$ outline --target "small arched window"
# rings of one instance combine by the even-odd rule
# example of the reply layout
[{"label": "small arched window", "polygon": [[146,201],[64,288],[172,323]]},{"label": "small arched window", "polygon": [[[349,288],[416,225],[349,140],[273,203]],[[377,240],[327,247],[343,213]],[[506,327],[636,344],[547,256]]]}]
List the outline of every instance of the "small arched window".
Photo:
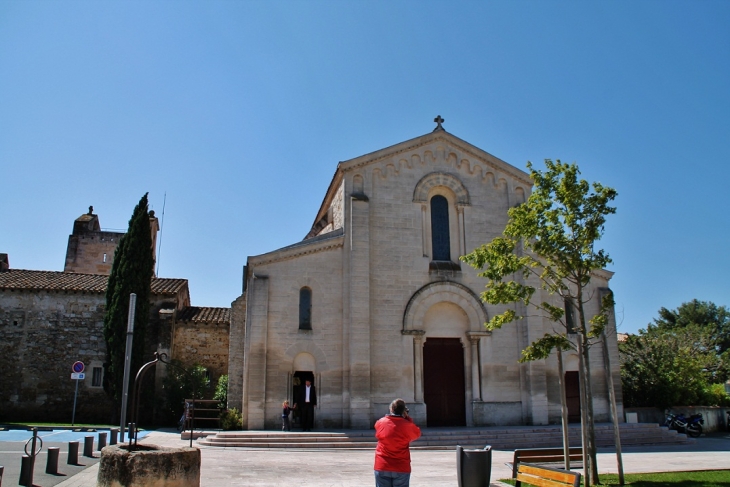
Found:
[{"label": "small arched window", "polygon": [[432,260],[437,261],[450,261],[451,257],[450,244],[449,219],[449,212],[448,201],[443,195],[436,195],[431,198],[431,221],[432,249],[433,253]]},{"label": "small arched window", "polygon": [[307,287],[300,288],[299,303],[299,330],[312,330],[312,322],[311,318],[312,304],[312,293],[311,289]]}]

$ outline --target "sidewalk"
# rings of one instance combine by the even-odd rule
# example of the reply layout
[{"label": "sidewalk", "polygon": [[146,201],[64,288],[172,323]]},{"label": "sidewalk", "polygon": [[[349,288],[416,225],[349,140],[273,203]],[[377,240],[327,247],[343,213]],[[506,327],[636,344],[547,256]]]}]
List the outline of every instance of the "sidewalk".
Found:
[{"label": "sidewalk", "polygon": [[[372,468],[374,452],[357,450],[250,450],[239,448],[216,448],[202,447],[201,487],[240,486],[270,486],[296,484],[303,486],[332,487],[360,487],[374,485]],[[625,473],[727,469],[730,484],[730,434],[699,438],[695,444],[665,447],[637,447],[625,448],[622,456]],[[413,487],[453,487],[457,485],[455,451],[411,451],[413,472],[410,480]],[[513,451],[494,451],[491,481],[511,477],[511,470],[503,464],[512,460]],[[150,433],[144,442],[168,447],[189,446],[189,441],[181,440],[178,433],[156,431]],[[58,485],[57,487],[95,487],[98,465],[94,465]],[[617,473],[616,452],[601,450],[598,456],[599,473]]]}]

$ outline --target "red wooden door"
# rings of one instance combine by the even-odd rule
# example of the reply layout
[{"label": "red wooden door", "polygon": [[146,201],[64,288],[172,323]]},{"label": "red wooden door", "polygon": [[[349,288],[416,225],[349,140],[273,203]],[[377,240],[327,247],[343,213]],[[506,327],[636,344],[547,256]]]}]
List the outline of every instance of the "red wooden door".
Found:
[{"label": "red wooden door", "polygon": [[569,371],[565,373],[565,377],[566,399],[568,411],[568,419],[569,423],[580,423],[580,397],[579,374],[577,371]]},{"label": "red wooden door", "polygon": [[425,343],[423,352],[424,372],[424,401],[427,406],[427,426],[466,426],[465,399],[464,351],[459,338],[428,338]]}]

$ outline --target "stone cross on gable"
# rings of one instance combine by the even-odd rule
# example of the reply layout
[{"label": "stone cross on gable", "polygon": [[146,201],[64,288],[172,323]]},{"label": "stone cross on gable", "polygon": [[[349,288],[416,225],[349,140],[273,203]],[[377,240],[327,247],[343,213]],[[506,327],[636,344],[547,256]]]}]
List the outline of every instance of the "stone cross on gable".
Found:
[{"label": "stone cross on gable", "polygon": [[437,123],[437,126],[434,130],[434,131],[443,130],[442,124],[445,120],[439,115],[433,121]]}]

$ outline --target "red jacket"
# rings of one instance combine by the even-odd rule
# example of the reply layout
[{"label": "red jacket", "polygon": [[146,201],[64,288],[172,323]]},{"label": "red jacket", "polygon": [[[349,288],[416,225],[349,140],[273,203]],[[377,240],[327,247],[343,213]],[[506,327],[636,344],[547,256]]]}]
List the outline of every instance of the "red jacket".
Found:
[{"label": "red jacket", "polygon": [[375,456],[375,470],[405,473],[411,473],[409,444],[421,436],[420,428],[414,424],[411,418],[405,418],[398,416],[387,415],[376,422],[375,427],[378,443]]}]

